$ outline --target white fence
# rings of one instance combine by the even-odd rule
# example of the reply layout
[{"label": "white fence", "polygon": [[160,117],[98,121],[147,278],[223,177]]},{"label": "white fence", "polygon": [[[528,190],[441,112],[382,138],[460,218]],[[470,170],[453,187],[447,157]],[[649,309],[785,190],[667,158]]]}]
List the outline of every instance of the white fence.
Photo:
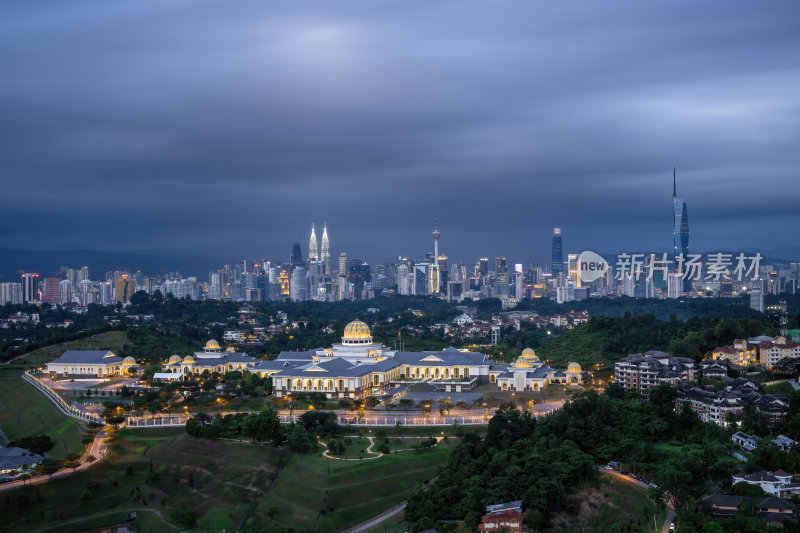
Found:
[{"label": "white fence", "polygon": [[27,372],[22,375],[22,379],[26,381],[32,385],[40,392],[57,408],[65,415],[77,419],[88,422],[104,423],[105,421],[103,417],[88,413],[80,406],[76,404],[68,404],[54,391],[34,376]]}]

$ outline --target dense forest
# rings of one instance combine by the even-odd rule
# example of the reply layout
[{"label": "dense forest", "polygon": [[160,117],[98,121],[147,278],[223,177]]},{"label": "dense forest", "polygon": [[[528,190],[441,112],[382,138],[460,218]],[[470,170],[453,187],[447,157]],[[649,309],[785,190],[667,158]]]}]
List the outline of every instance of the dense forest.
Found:
[{"label": "dense forest", "polygon": [[[577,395],[559,411],[538,420],[510,405],[503,406],[491,420],[485,438],[465,434],[444,468],[429,488],[418,490],[409,500],[405,515],[417,531],[436,527],[439,520],[464,520],[458,531],[475,531],[486,505],[517,500],[523,501],[524,521],[531,530],[541,530],[550,526],[552,517],[557,513],[575,513],[569,496],[578,489],[598,483],[597,466],[617,461],[660,486],[651,491],[655,501],[671,496],[679,513],[679,533],[702,531],[709,518],[698,513],[698,501],[704,495],[730,489],[730,475],[745,468],[749,471],[761,468],[797,468],[797,458],[770,445],[759,446],[749,465],[743,465],[728,455],[730,430],[700,421],[689,408],[676,415],[673,409],[674,389],[662,385],[645,401],[624,393],[621,388],[612,385],[606,393],[585,392]],[[763,523],[753,517],[741,516],[720,522],[726,531],[764,531]],[[795,524],[785,531],[800,531]],[[796,411],[798,398],[792,399]]]}]

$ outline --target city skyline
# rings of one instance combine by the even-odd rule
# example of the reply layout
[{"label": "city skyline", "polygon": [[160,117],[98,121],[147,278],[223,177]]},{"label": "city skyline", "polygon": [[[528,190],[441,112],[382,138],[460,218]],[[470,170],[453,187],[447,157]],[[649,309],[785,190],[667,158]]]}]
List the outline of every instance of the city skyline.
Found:
[{"label": "city skyline", "polygon": [[743,2],[728,3],[726,11],[685,3],[663,6],[621,4],[494,7],[490,18],[479,3],[388,6],[366,2],[311,11],[297,4],[274,10],[256,3],[236,8],[148,2],[126,7],[87,2],[73,6],[51,5],[46,17],[37,6],[16,6],[0,23],[4,45],[19,52],[0,59],[8,81],[0,90],[6,207],[0,212],[0,248],[128,251],[252,258],[284,251],[287,242],[307,242],[307,220],[326,222],[336,233],[332,252],[347,251],[373,263],[400,253],[417,257],[427,252],[432,217],[438,215],[443,253],[466,259],[477,254],[548,260],[552,227],[562,227],[569,250],[670,249],[670,171],[676,165],[692,212],[692,249],[766,249],[800,246],[796,236],[780,230],[800,224],[797,138],[800,37],[794,29],[800,8],[791,2],[771,11]]}]

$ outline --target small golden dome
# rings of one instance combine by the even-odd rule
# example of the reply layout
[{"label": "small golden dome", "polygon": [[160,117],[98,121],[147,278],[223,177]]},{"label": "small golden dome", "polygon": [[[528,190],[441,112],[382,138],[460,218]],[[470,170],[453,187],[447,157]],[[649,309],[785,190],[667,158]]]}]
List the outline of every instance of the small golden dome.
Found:
[{"label": "small golden dome", "polygon": [[217,340],[211,339],[206,343],[205,348],[206,351],[218,350],[220,349],[220,345]]},{"label": "small golden dome", "polygon": [[522,357],[520,357],[514,362],[513,367],[518,368],[527,368],[531,367],[530,363],[529,362],[526,358]]},{"label": "small golden dome", "polygon": [[125,366],[133,366],[137,364],[134,358],[130,356],[123,358],[122,365]]},{"label": "small golden dome", "polygon": [[235,353],[235,348],[232,346],[228,346],[226,350],[227,352],[231,353]]},{"label": "small golden dome", "polygon": [[354,320],[347,325],[344,331],[343,340],[364,340],[371,339],[371,333],[367,324],[359,320]]},{"label": "small golden dome", "polygon": [[581,366],[577,363],[574,362],[569,364],[567,368],[567,372],[575,373],[579,373],[583,371],[582,370]]},{"label": "small golden dome", "polygon": [[533,356],[535,356],[536,355],[534,350],[532,348],[528,347],[523,350],[521,355],[524,357]]},{"label": "small golden dome", "polygon": [[169,364],[173,364],[178,363],[181,361],[181,357],[178,355],[173,355],[169,358],[168,363]]},{"label": "small golden dome", "polygon": [[183,363],[195,363],[195,361],[194,359],[190,354],[183,359]]}]

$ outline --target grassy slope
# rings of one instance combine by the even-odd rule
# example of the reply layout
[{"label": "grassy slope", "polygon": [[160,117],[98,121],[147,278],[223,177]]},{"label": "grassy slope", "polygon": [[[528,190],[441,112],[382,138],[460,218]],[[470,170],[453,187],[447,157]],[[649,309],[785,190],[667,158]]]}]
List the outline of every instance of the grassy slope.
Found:
[{"label": "grassy slope", "polygon": [[[232,530],[245,512],[256,505],[277,474],[286,463],[290,454],[286,450],[220,441],[192,439],[176,428],[120,431],[120,440],[114,445],[113,458],[85,471],[35,487],[13,490],[8,501],[0,498],[0,515],[11,531],[27,531],[48,530],[59,524],[67,524],[61,531],[77,531],[120,522],[120,517],[135,509],[150,509],[136,522],[142,531],[169,531],[171,527],[180,528],[171,517],[170,509],[193,509],[199,516],[198,529],[211,531]],[[18,497],[23,494],[31,501],[26,508],[20,508]],[[81,502],[80,497],[87,489],[92,498],[87,502]],[[145,503],[134,496],[135,487],[139,487]],[[130,465],[132,474],[126,474]]]},{"label": "grassy slope", "polygon": [[96,335],[83,339],[41,348],[19,357],[5,365],[0,365],[0,427],[9,439],[44,434],[48,434],[54,442],[54,448],[48,453],[54,457],[64,457],[69,453],[79,453],[82,449],[82,430],[78,423],[64,416],[34,388],[19,377],[27,368],[38,367],[59,356],[68,349],[106,348],[116,350],[120,349],[125,339],[125,332],[112,331]]},{"label": "grassy slope", "polygon": [[[312,529],[325,499],[327,490],[327,513],[321,516],[317,529],[321,533],[340,531],[378,514],[403,500],[420,484],[435,476],[437,467],[447,460],[451,446],[443,445],[419,454],[408,452],[394,454],[379,459],[359,461],[344,461],[330,460],[329,464],[320,456],[294,456],[247,524],[258,525],[263,528],[278,524],[298,530]],[[274,506],[279,510],[273,521],[267,518],[267,511]]]}]

